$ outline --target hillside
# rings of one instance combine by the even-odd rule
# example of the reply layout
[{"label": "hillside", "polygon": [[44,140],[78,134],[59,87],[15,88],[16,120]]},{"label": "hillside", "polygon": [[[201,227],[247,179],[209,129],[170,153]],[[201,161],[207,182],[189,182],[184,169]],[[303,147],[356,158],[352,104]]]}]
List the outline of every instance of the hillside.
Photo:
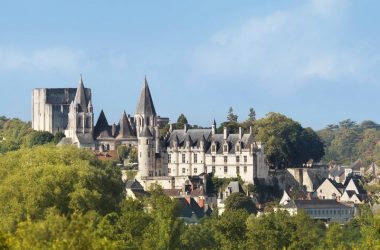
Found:
[{"label": "hillside", "polygon": [[369,164],[372,162],[380,163],[380,125],[372,121],[364,121],[359,124],[354,121],[347,119],[336,124],[332,124],[317,132],[323,141],[325,146],[325,155],[322,160],[326,162],[329,162],[348,165],[349,164],[357,159],[361,159],[365,164]]}]

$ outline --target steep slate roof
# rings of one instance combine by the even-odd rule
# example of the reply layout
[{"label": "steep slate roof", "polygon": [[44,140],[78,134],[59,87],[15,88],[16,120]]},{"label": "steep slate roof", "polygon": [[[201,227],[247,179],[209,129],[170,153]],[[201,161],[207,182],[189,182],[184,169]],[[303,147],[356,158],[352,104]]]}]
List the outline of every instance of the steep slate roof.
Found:
[{"label": "steep slate roof", "polygon": [[127,180],[126,185],[126,189],[139,190],[144,189],[142,185],[136,180]]},{"label": "steep slate roof", "polygon": [[355,171],[360,171],[360,168],[363,167],[363,163],[360,158],[359,160],[358,158],[358,160],[354,162],[351,166],[351,169]]},{"label": "steep slate roof", "polygon": [[90,99],[86,97],[86,93],[83,82],[82,76],[81,76],[77,90],[75,98],[75,103],[78,104],[79,108],[80,108],[79,110],[80,112],[84,112],[87,111],[88,103],[88,99]]},{"label": "steep slate roof", "polygon": [[100,137],[103,138],[107,138],[111,136],[110,126],[109,125],[103,110],[101,110],[100,114],[94,129],[94,137],[96,138]]},{"label": "steep slate roof", "polygon": [[171,132],[170,136],[167,141],[167,146],[172,145],[172,142],[178,139],[178,146],[182,146],[186,140],[186,138],[190,137],[192,142],[191,146],[195,145],[199,146],[199,144],[202,139],[205,140],[205,147],[207,147],[207,138],[209,138],[211,134],[211,129],[190,129],[186,131],[183,129],[176,129]]},{"label": "steep slate roof", "polygon": [[237,192],[241,193],[245,193],[243,189],[238,181],[231,181],[228,185],[225,190],[229,190],[231,194],[232,193],[237,193]]},{"label": "steep slate roof", "polygon": [[149,126],[144,126],[140,134],[140,137],[153,137],[153,136],[149,128],[147,127]]},{"label": "steep slate roof", "polygon": [[120,121],[120,125],[119,136],[118,134],[117,138],[128,138],[132,136],[133,136],[133,132],[129,121],[125,112],[124,110],[122,117]]},{"label": "steep slate roof", "polygon": [[144,85],[140,95],[140,99],[139,100],[136,112],[136,114],[155,115],[156,115],[156,113],[152,98],[148,84],[147,80],[145,77]]}]

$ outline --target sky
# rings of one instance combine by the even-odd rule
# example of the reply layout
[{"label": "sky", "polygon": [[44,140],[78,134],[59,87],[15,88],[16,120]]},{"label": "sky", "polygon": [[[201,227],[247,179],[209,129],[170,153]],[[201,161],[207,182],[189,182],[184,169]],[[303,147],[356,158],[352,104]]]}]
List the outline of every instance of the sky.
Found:
[{"label": "sky", "polygon": [[147,77],[157,113],[175,122],[180,113],[184,113],[190,123],[209,127],[214,118],[220,123],[226,120],[228,109],[232,106],[240,121],[245,120],[251,107],[256,110],[258,119],[270,112],[278,112],[288,116],[305,126],[320,129],[348,118],[358,122],[369,120],[380,122],[379,112],[380,102],[380,14],[380,0],[326,0],[262,1],[257,0],[223,1],[219,0],[141,1],[114,0],[110,1],[84,0],[80,1],[68,0],[31,1],[1,0],[0,5],[0,115],[31,121],[31,93],[33,88],[77,87],[79,79],[82,73],[85,86],[92,89],[95,117],[103,108],[109,122],[117,122],[124,110],[130,114],[134,115],[144,77]]}]

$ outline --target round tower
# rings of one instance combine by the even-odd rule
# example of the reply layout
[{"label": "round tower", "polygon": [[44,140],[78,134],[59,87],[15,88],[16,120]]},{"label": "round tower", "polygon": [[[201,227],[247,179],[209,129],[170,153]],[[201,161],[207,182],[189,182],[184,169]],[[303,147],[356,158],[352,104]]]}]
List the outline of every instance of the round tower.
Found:
[{"label": "round tower", "polygon": [[154,139],[152,134],[148,127],[149,126],[144,126],[140,134],[139,133],[138,144],[138,161],[139,175],[140,177],[144,177],[153,176],[153,161],[154,155],[153,151],[154,151],[153,139]]}]

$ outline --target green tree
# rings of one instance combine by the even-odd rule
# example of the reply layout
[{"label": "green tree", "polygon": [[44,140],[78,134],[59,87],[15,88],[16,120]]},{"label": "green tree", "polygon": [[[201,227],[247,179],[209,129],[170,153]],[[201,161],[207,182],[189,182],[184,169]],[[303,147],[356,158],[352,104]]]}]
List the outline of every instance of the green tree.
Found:
[{"label": "green tree", "polygon": [[54,144],[58,144],[64,137],[65,139],[65,134],[62,132],[58,132],[56,133],[55,134],[53,140]]},{"label": "green tree", "polygon": [[120,169],[111,165],[107,162],[101,162],[97,160],[92,152],[78,149],[74,147],[66,147],[60,148],[53,146],[39,146],[41,147],[26,148],[0,156],[0,222],[0,230],[7,231],[13,231],[17,223],[24,220],[28,217],[33,220],[42,218],[45,212],[51,208],[56,208],[61,214],[68,215],[78,212],[84,213],[91,210],[97,211],[100,215],[116,210],[123,195],[123,186]]},{"label": "green tree", "polygon": [[256,113],[254,109],[255,108],[250,108],[249,111],[248,117],[247,121],[252,122],[256,121]]},{"label": "green tree", "polygon": [[228,112],[227,119],[228,122],[237,122],[238,118],[238,117],[235,113],[234,115],[233,109],[234,108],[230,107]]},{"label": "green tree", "polygon": [[229,196],[225,201],[225,209],[226,211],[230,210],[234,210],[243,209],[249,213],[249,214],[254,213],[256,213],[256,209],[255,205],[252,200],[252,198],[244,194],[237,192],[239,193],[234,193]]},{"label": "green tree", "polygon": [[322,157],[324,155],[323,144],[316,133],[309,128],[305,129],[298,123],[287,117],[281,114],[275,113],[270,113],[264,118],[260,119],[255,122],[256,139],[264,143],[267,159],[273,166],[278,167],[296,166],[304,163],[311,158],[318,162]]},{"label": "green tree", "polygon": [[41,145],[49,143],[53,141],[54,137],[54,135],[49,132],[43,131],[36,131],[34,132],[28,136],[28,146],[31,147],[38,145]]}]

